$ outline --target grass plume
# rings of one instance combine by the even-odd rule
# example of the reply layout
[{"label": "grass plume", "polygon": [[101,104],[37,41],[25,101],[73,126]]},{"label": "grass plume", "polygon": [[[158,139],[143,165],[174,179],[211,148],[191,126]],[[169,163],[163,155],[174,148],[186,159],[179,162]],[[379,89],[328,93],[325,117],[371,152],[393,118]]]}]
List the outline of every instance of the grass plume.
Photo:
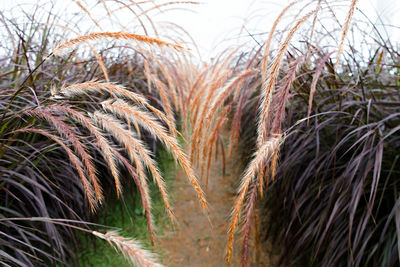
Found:
[{"label": "grass plume", "polygon": [[149,267],[162,267],[162,264],[157,263],[155,255],[145,250],[140,246],[139,242],[135,240],[122,237],[118,232],[114,231],[109,231],[104,234],[93,230],[92,234],[100,238],[105,240],[111,244],[114,247],[120,251],[121,251],[124,256],[133,264],[138,266]]},{"label": "grass plume", "polygon": [[131,33],[123,32],[100,32],[96,33],[92,33],[85,35],[80,36],[76,38],[71,39],[58,45],[52,50],[53,54],[58,55],[64,55],[67,51],[75,48],[75,46],[85,43],[89,41],[101,40],[107,38],[118,40],[122,40],[133,41],[153,45],[170,47],[176,50],[181,50],[184,48],[179,45],[166,42],[156,38],[149,37],[145,35],[140,35]]}]

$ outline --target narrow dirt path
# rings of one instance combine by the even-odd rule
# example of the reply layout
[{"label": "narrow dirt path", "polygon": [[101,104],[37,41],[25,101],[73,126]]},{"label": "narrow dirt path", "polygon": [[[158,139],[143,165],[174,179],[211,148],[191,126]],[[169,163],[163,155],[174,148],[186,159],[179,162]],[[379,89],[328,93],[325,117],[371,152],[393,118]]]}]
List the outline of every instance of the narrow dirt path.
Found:
[{"label": "narrow dirt path", "polygon": [[[226,165],[226,175],[224,176],[222,172],[222,157],[220,154],[217,159],[213,158],[213,162],[210,172],[210,178],[207,191],[205,190],[209,206],[209,220],[202,212],[192,188],[189,184],[183,170],[176,170],[176,179],[174,183],[174,187],[170,193],[174,198],[174,207],[179,226],[175,229],[170,225],[164,230],[164,234],[158,240],[164,264],[171,267],[198,267],[225,266],[225,256],[227,237],[227,233],[232,206],[236,195],[236,190],[242,171],[240,168],[240,163],[231,160],[227,160]],[[238,241],[239,236],[237,234],[231,264],[232,267],[240,266],[240,245]],[[257,265],[259,266],[269,266],[269,263],[264,260]],[[205,189],[205,181],[200,181],[203,188]],[[239,157],[232,156],[233,159],[239,159]]]},{"label": "narrow dirt path", "polygon": [[[209,205],[209,218],[203,214],[200,206],[197,202],[196,196],[183,171],[177,170],[174,184],[174,188],[170,194],[174,196],[174,210],[179,225],[175,230],[172,226],[168,226],[163,235],[159,241],[164,257],[164,263],[166,266],[177,267],[200,266],[204,267],[215,266],[224,266],[224,260],[227,234],[227,230],[231,209],[235,196],[235,185],[240,177],[240,168],[233,162],[227,162],[226,167],[227,173],[223,177],[222,168],[222,157],[220,154],[217,159],[213,161],[210,171],[210,175],[208,189],[205,190],[205,181],[200,181],[203,188],[206,194]],[[240,257],[238,248],[236,245],[232,261],[232,266],[238,266]]]}]

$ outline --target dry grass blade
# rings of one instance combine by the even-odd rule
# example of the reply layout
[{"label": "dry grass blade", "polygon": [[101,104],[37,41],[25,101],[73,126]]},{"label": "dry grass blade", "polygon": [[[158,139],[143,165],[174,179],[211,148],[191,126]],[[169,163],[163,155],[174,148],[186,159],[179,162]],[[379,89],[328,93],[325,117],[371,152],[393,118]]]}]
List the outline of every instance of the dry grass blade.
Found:
[{"label": "dry grass blade", "polygon": [[143,1],[134,1],[130,3],[126,3],[126,4],[122,2],[120,2],[118,3],[122,5],[121,6],[111,11],[111,13],[113,13],[119,10],[129,8],[133,6],[142,5],[142,4],[151,3],[149,2],[153,3],[155,1],[153,0],[145,0]]},{"label": "dry grass blade", "polygon": [[184,48],[179,45],[166,42],[162,40],[156,38],[152,38],[145,35],[141,35],[123,32],[100,32],[98,33],[94,33],[83,35],[60,44],[52,50],[53,54],[58,55],[63,55],[67,50],[74,49],[77,45],[88,42],[88,41],[99,40],[106,38],[110,38],[120,40],[120,39],[125,40],[133,41],[150,44],[151,45],[163,46],[170,47],[176,50],[181,50]]},{"label": "dry grass blade", "polygon": [[[322,4],[321,5],[322,0],[318,0],[316,11],[314,15],[314,17],[310,31],[310,35],[309,40],[312,41],[315,30],[315,28],[318,16],[319,11],[321,10]],[[309,49],[308,51],[310,51]]]},{"label": "dry grass blade", "polygon": [[97,61],[104,75],[106,81],[108,82],[110,81],[108,73],[104,63],[100,56],[91,44],[88,43],[88,45],[96,58]]},{"label": "dry grass blade", "polygon": [[157,263],[156,256],[152,253],[143,249],[138,241],[128,238],[122,237],[118,232],[114,231],[109,231],[105,234],[100,233],[96,231],[93,231],[92,234],[96,236],[109,242],[111,246],[121,251],[125,258],[129,260],[133,264],[142,267],[162,267],[162,264]]},{"label": "dry grass blade", "polygon": [[102,4],[107,13],[108,16],[111,17],[111,13],[108,7],[105,2],[105,0],[100,0],[100,1]]},{"label": "dry grass blade", "polygon": [[238,189],[239,194],[235,202],[230,225],[228,232],[228,240],[226,258],[226,262],[227,266],[229,266],[233,248],[234,235],[238,224],[242,206],[247,192],[250,185],[254,178],[254,176],[262,164],[264,162],[269,160],[272,155],[273,151],[275,151],[279,145],[280,138],[273,137],[264,144],[256,153],[254,157],[248,166],[243,176],[239,190]]},{"label": "dry grass blade", "polygon": [[80,1],[74,0],[73,0],[89,17],[98,28],[102,31],[103,31],[102,27],[99,24],[92,16],[90,12],[84,7]]}]

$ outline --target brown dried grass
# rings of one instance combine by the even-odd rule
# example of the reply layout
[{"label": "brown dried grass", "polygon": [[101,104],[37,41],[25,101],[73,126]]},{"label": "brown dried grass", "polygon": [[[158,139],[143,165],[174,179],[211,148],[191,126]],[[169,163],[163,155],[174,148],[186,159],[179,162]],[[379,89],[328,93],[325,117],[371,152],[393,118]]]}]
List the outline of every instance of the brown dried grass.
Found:
[{"label": "brown dried grass", "polygon": [[92,231],[92,234],[96,236],[109,242],[110,245],[122,252],[125,258],[127,259],[134,265],[146,267],[162,267],[162,265],[158,263],[154,254],[142,248],[139,242],[135,240],[130,238],[126,238],[122,236],[116,231],[109,231],[105,234],[96,231]]},{"label": "brown dried grass", "polygon": [[53,54],[58,55],[64,55],[68,49],[72,49],[76,46],[90,41],[101,40],[107,38],[118,40],[136,41],[137,42],[144,43],[152,45],[170,47],[178,51],[182,50],[184,48],[177,44],[172,44],[156,38],[149,37],[145,35],[140,35],[131,33],[123,32],[99,32],[80,36],[69,40],[56,46],[56,47],[52,49]]},{"label": "brown dried grass", "polygon": [[257,144],[259,148],[263,142],[267,137],[268,133],[266,131],[267,125],[267,118],[269,114],[272,97],[282,61],[286,51],[289,45],[291,40],[296,32],[300,27],[315,11],[311,11],[298,20],[295,25],[291,28],[289,32],[277,53],[275,60],[273,62],[271,67],[268,72],[268,78],[262,86],[261,105],[260,117],[258,121],[258,131]]},{"label": "brown dried grass", "polygon": [[26,114],[36,116],[45,120],[64,138],[72,143],[72,146],[80,158],[84,167],[87,170],[89,178],[93,186],[94,190],[94,195],[96,196],[96,200],[101,204],[103,200],[103,196],[102,189],[97,177],[95,168],[91,156],[88,152],[86,145],[80,141],[78,135],[74,131],[74,129],[60,118],[52,114],[51,110],[44,108],[39,108],[27,112]]},{"label": "brown dried grass", "polygon": [[122,123],[112,116],[98,111],[93,112],[93,119],[100,127],[114,136],[118,142],[122,144],[126,150],[128,154],[130,159],[135,163],[137,169],[143,185],[146,183],[146,176],[144,172],[144,166],[148,167],[159,189],[166,208],[167,212],[172,220],[174,220],[173,212],[170,204],[168,194],[167,194],[165,182],[160,174],[155,162],[149,155],[151,154],[142,142],[135,137],[130,131],[126,129]]},{"label": "brown dried grass", "polygon": [[267,39],[264,50],[264,55],[263,57],[261,70],[263,83],[265,83],[267,79],[267,74],[268,58],[269,56],[271,43],[277,27],[279,22],[280,22],[284,15],[296,2],[297,1],[293,2],[292,2],[284,8],[278,16],[274,21],[273,26],[272,26]]},{"label": "brown dried grass", "polygon": [[114,156],[117,152],[111,145],[99,128],[94,125],[91,120],[80,112],[71,108],[71,107],[63,105],[54,104],[46,108],[47,109],[65,114],[71,117],[77,121],[83,126],[88,129],[91,134],[96,138],[96,142],[94,145],[98,146],[100,152],[103,156],[105,160],[114,179],[116,190],[118,197],[122,192],[122,188],[120,184],[119,173],[117,166],[117,163]]},{"label": "brown dried grass", "polygon": [[180,147],[176,138],[170,135],[165,128],[156,121],[156,118],[149,113],[144,111],[121,100],[117,100],[113,102],[109,101],[101,103],[106,110],[123,118],[129,123],[137,123],[152,134],[156,138],[163,142],[165,146],[169,149],[176,161],[180,163],[195,190],[203,208],[206,208],[207,206],[204,194],[200,187],[194,174],[194,171],[191,167],[191,165],[186,155]]},{"label": "brown dried grass", "polygon": [[124,87],[124,86],[112,83],[104,83],[92,81],[88,81],[90,82],[79,83],[71,85],[67,87],[62,87],[59,93],[62,96],[71,97],[85,94],[90,93],[101,93],[105,92],[110,94],[115,97],[123,97],[127,99],[138,103],[144,105],[148,105],[147,99],[141,95],[137,93],[131,91]]}]

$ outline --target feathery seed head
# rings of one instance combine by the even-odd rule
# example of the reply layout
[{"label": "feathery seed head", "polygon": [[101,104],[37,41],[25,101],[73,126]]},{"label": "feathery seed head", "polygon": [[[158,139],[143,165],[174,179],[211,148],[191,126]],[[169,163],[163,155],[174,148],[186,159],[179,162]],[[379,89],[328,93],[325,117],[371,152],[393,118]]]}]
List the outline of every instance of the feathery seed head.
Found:
[{"label": "feathery seed head", "polygon": [[156,38],[152,38],[145,35],[141,35],[123,32],[99,32],[80,36],[76,38],[68,40],[68,41],[61,43],[52,49],[52,53],[58,56],[62,56],[66,55],[70,51],[74,49],[78,46],[84,43],[101,40],[109,38],[116,40],[121,40],[132,41],[149,44],[151,45],[162,46],[170,47],[178,51],[182,50],[184,48],[179,45],[166,42],[162,40]]}]

